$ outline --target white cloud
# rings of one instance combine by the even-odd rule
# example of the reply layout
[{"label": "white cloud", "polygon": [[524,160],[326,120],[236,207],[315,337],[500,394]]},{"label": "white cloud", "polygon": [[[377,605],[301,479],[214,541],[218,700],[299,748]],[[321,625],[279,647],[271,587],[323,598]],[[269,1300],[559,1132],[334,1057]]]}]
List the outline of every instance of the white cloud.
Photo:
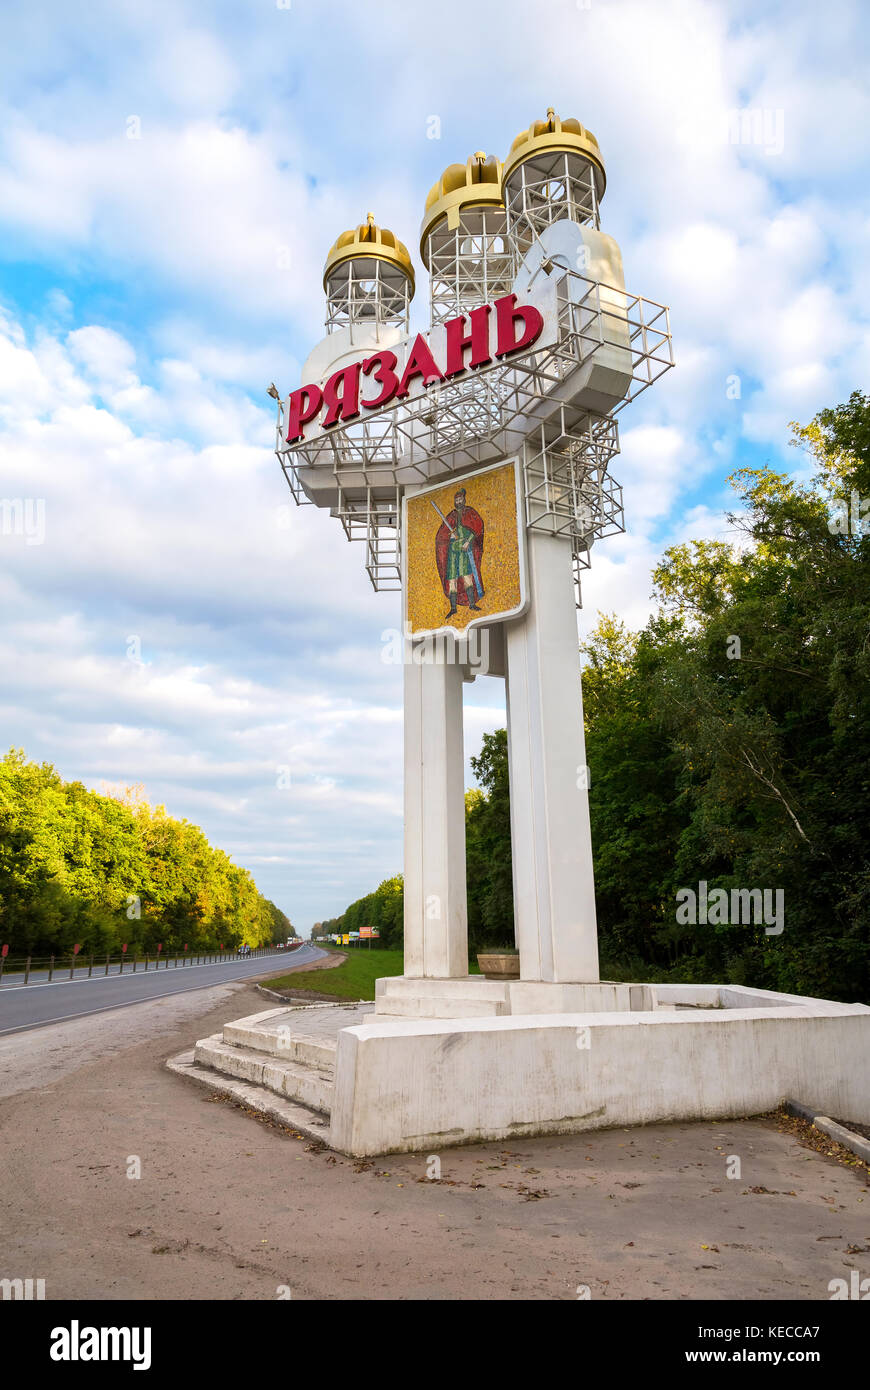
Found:
[{"label": "white cloud", "polygon": [[135,352],[131,345],[116,332],[99,326],[89,326],[72,331],[68,335],[66,341],[73,360],[82,366],[89,377],[95,382],[97,389],[107,386],[113,388],[134,384],[137,380],[132,370],[135,362]]}]

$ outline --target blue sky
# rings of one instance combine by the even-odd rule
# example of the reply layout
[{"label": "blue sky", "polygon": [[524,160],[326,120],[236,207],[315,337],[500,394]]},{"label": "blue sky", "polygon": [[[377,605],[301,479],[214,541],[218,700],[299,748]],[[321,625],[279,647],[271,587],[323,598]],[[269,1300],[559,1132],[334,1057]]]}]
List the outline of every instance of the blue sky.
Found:
[{"label": "blue sky", "polygon": [[[0,496],[44,502],[44,543],[0,533],[0,725],[2,740],[92,786],[144,782],[150,800],[202,825],[305,930],[401,867],[401,668],[384,663],[382,632],[399,624],[398,596],[371,593],[360,553],[325,514],[293,507],[274,454],[270,380],[287,391],[322,329],[321,265],[335,236],[371,211],[408,243],[418,267],[417,320],[425,322],[427,288],[416,241],[426,193],[445,166],[481,149],[504,156],[515,134],[552,105],[595,131],[609,172],[601,226],[621,243],[628,290],[671,305],[677,368],[622,415],[622,453],[612,470],[624,485],[628,532],[597,547],[584,586],[584,630],[602,608],[639,627],[649,612],[650,569],[665,546],[688,536],[724,534],[728,473],[742,462],[801,468],[787,428],[867,383],[870,361],[868,8],[858,0],[773,5],[672,0],[557,0],[545,6],[446,0],[424,8],[390,0],[371,6],[317,0],[62,4],[6,5],[0,32]],[[504,720],[501,684],[481,678],[466,691],[467,751]],[[729,111],[766,112],[767,138],[740,144],[726,138]]]}]

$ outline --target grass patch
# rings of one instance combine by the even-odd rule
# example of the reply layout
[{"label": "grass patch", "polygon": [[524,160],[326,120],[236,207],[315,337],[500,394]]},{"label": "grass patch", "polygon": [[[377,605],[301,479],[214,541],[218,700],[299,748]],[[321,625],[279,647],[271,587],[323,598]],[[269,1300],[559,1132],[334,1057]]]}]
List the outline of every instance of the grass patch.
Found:
[{"label": "grass patch", "polygon": [[371,1001],[375,999],[375,980],[382,977],[401,975],[404,967],[402,950],[355,948],[348,949],[347,960],[341,965],[328,970],[300,971],[268,981],[268,988],[291,991],[295,996],[310,992],[333,995],[343,999]]}]

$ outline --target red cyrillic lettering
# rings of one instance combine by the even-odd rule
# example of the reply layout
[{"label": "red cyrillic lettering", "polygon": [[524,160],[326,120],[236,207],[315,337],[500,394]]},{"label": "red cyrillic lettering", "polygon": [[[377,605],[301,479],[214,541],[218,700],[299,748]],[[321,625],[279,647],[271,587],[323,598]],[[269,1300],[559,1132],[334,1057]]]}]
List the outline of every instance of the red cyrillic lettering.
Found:
[{"label": "red cyrillic lettering", "polygon": [[[394,370],[397,364],[397,356],[389,350],[381,350],[363,361],[361,368],[363,375],[373,374],[375,380],[381,384],[383,389],[374,400],[361,400],[362,408],[373,409],[383,405],[390,401],[398,390],[399,382]],[[379,364],[377,371],[371,372],[374,364]]]},{"label": "red cyrillic lettering", "polygon": [[445,324],[446,336],[446,356],[445,377],[451,377],[465,370],[464,353],[466,348],[471,347],[471,357],[468,366],[474,368],[487,364],[491,361],[489,346],[489,317],[492,306],[482,305],[472,310],[469,316],[470,322],[470,332],[466,337],[463,333],[466,319],[464,315],[449,321]]},{"label": "red cyrillic lettering", "polygon": [[[510,294],[495,301],[497,320],[497,342],[496,357],[500,358],[506,355],[530,346],[537,340],[543,330],[544,322],[542,315],[534,306],[528,305],[516,307],[516,294]],[[523,326],[520,338],[516,339],[515,326],[518,320]]]},{"label": "red cyrillic lettering", "polygon": [[286,430],[286,442],[292,443],[303,437],[303,427],[317,415],[323,403],[322,393],[317,386],[309,385],[298,389],[290,394],[287,399],[285,418]]},{"label": "red cyrillic lettering", "polygon": [[325,384],[323,390],[323,401],[328,408],[322,423],[324,429],[334,426],[340,420],[351,420],[359,416],[360,363],[355,363],[334,373]]},{"label": "red cyrillic lettering", "polygon": [[423,335],[418,333],[407,360],[397,394],[400,399],[408,395],[410,381],[417,376],[421,376],[427,386],[434,381],[443,381],[443,375],[437,366],[433,356]]}]

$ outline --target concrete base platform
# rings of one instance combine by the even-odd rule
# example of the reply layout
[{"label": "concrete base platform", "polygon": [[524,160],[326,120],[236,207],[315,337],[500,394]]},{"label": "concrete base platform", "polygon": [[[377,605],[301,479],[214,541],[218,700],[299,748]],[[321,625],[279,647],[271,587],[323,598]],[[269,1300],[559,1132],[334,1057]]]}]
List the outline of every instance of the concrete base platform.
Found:
[{"label": "concrete base platform", "polygon": [[[649,1000],[653,1007],[558,1012],[385,1019],[364,1006],[322,1014],[314,1021],[309,1009],[277,1009],[229,1024],[220,1036],[197,1043],[194,1068],[258,1090],[266,1101],[302,1104],[322,1122],[321,1136],[332,1148],[359,1157],[406,1151],[436,1151],[450,1145],[663,1121],[747,1116],[776,1108],[786,1097],[798,1097],[817,1111],[861,1124],[870,1123],[870,1008],[730,986],[618,986],[636,1001]],[[469,1005],[510,1002],[479,985],[505,989],[503,982],[473,981],[476,988],[463,997],[464,982],[405,981],[402,988],[378,995],[398,1007],[407,986],[440,985],[429,997],[442,1006],[452,984]]]},{"label": "concrete base platform", "polygon": [[611,982],[579,983],[554,983],[513,979],[495,980],[477,975],[450,979],[391,977],[376,980],[375,1016],[397,1018],[460,1018],[612,1011],[650,1010],[656,1007],[655,989],[651,986]]}]

